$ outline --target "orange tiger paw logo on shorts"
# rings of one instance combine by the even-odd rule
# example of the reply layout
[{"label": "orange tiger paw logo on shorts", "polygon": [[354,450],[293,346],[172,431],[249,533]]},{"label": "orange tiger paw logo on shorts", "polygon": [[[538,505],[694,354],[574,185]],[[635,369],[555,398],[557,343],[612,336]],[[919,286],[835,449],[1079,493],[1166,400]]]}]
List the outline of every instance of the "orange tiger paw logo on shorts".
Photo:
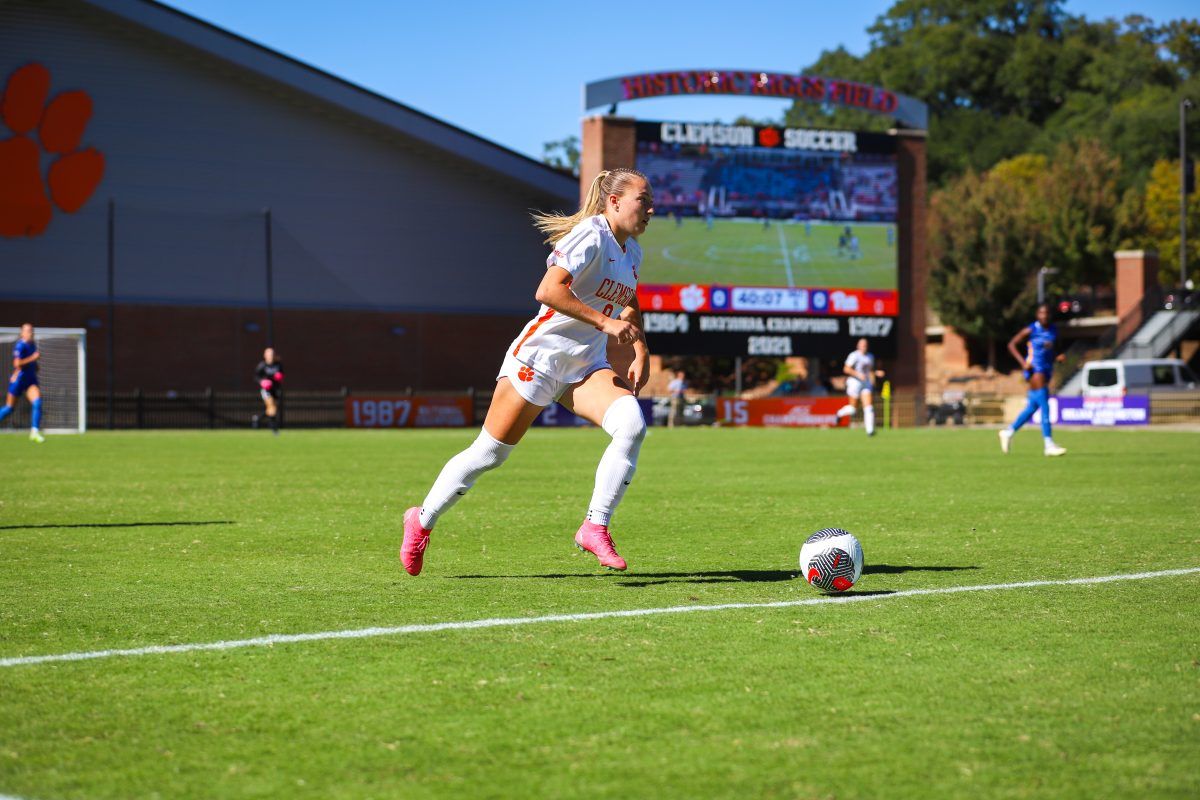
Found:
[{"label": "orange tiger paw logo on shorts", "polygon": [[[74,213],[85,204],[101,181],[104,170],[104,156],[94,148],[79,149],[79,145],[92,114],[92,101],[86,93],[78,90],[62,92],[48,102],[51,80],[49,69],[34,62],[11,73],[0,104],[0,117],[14,135],[0,141],[0,237],[40,236],[50,223],[55,205],[63,212]],[[41,166],[44,153],[58,156],[50,164],[44,181]]]},{"label": "orange tiger paw logo on shorts", "polygon": [[517,375],[518,379],[524,382],[532,381],[535,376],[535,373],[533,369],[527,366],[523,366],[518,372]]}]

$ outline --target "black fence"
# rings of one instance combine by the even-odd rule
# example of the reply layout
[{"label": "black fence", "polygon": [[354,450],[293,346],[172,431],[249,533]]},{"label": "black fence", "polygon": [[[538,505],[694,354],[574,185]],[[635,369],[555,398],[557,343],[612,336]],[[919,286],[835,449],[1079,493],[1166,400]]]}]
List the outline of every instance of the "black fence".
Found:
[{"label": "black fence", "polygon": [[[115,394],[110,408],[105,392],[92,392],[88,395],[87,426],[91,429],[231,429],[251,427],[253,419],[265,412],[258,392],[240,391],[144,392],[137,390]],[[1009,421],[1024,403],[1024,398],[993,394],[969,394],[935,397],[900,392],[886,403],[879,396],[875,400],[878,424],[898,427],[996,425]],[[279,404],[282,424],[289,428],[334,428],[346,426],[345,402],[352,392],[346,390],[318,392],[293,391],[282,394]],[[1151,394],[1151,424],[1200,423],[1200,391]],[[693,408],[679,424],[690,425],[721,425],[716,396],[693,398],[688,404]],[[473,399],[475,426],[483,423],[492,393],[467,390]],[[28,427],[28,403],[18,403],[17,411],[6,424],[16,428]],[[364,395],[404,396],[415,392],[409,391],[360,392]],[[662,413],[655,413],[656,424],[666,423],[665,399]],[[419,392],[423,395],[440,394],[461,396],[465,392]],[[853,419],[861,423],[861,411]]]},{"label": "black fence", "polygon": [[[90,392],[88,398],[88,427],[94,429],[188,429],[249,428],[255,416],[264,414],[264,404],[258,392],[207,390],[202,391],[149,393],[139,390],[113,394],[111,407],[106,393]],[[339,427],[344,426],[344,391],[327,392],[291,392],[280,398],[280,420],[289,427],[304,428]]]},{"label": "black fence", "polygon": [[[208,389],[201,391],[144,392],[140,390],[114,393],[111,406],[105,392],[89,392],[87,405],[88,427],[94,429],[230,429],[251,427],[257,416],[264,426],[264,404],[259,393],[251,391],[222,391]],[[345,400],[352,394],[347,388],[336,391],[302,391],[282,392],[279,398],[279,417],[282,425],[289,428],[319,428],[346,427]],[[420,392],[421,396],[469,394],[473,399],[475,424],[482,424],[492,395],[469,389],[464,392]],[[401,396],[414,394],[412,389],[360,393],[375,395]]]}]

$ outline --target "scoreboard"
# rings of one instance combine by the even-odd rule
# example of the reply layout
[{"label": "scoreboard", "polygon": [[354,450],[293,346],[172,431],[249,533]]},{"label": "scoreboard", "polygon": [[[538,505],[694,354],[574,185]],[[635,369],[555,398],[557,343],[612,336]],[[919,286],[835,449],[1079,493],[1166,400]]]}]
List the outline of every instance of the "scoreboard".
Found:
[{"label": "scoreboard", "polygon": [[861,336],[870,339],[872,351],[884,356],[895,355],[898,298],[898,223],[900,194],[896,139],[889,135],[863,132],[699,123],[641,121],[636,124],[637,167],[649,178],[655,194],[655,217],[639,241],[644,253],[638,295],[652,349],[663,354],[809,356],[845,354]]}]

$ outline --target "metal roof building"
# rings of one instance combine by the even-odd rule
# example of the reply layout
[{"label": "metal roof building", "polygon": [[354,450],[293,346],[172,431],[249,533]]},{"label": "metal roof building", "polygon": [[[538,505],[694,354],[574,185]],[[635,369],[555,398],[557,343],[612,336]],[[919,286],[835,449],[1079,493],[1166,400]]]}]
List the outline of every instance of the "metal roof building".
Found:
[{"label": "metal roof building", "polygon": [[489,385],[504,347],[535,308],[532,296],[546,253],[528,218],[529,209],[574,209],[578,198],[577,179],[429,116],[150,0],[9,0],[0,6],[0,188],[0,318],[49,326],[90,327],[89,374],[104,375],[111,266],[116,380],[119,388],[241,388],[267,339],[268,262],[274,338],[299,388]]}]

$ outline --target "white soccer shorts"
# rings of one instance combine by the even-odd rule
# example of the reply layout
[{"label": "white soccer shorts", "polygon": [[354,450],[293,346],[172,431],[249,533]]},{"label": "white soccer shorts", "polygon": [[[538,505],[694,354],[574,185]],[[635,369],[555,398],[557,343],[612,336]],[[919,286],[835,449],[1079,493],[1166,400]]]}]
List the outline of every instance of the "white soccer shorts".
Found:
[{"label": "white soccer shorts", "polygon": [[[508,353],[495,380],[506,377],[523,399],[532,404],[543,407],[550,406],[560,398],[573,384],[557,380],[521,362]],[[587,376],[601,369],[612,368],[606,361],[595,365],[586,372]]]},{"label": "white soccer shorts", "polygon": [[851,377],[847,379],[846,388],[846,392],[848,397],[855,399],[859,398],[862,391],[867,391],[874,392],[874,388],[872,383],[865,383],[856,378]]}]

